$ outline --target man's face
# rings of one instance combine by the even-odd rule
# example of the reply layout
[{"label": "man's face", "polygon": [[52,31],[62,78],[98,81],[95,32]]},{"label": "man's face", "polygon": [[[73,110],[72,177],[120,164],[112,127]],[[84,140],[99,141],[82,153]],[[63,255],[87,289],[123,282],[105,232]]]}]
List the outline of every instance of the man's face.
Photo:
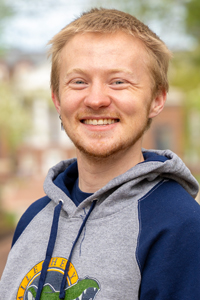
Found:
[{"label": "man's face", "polygon": [[165,94],[163,93],[152,99],[152,93],[151,89],[152,85],[147,65],[148,59],[148,55],[141,41],[123,32],[118,32],[111,34],[89,33],[75,35],[65,46],[61,52],[60,60],[61,64],[60,69],[59,95],[52,94],[53,101],[61,117],[66,132],[79,151],[93,157],[99,158],[108,157],[114,154],[137,151],[141,151],[141,144],[142,136],[146,127],[148,119],[153,117],[161,111],[164,104]]}]

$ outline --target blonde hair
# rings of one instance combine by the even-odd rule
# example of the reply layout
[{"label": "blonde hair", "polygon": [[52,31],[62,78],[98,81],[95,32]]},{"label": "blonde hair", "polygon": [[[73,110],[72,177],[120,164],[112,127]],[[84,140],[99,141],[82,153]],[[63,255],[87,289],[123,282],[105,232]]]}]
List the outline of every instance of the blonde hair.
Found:
[{"label": "blonde hair", "polygon": [[171,53],[163,41],[143,23],[133,16],[124,12],[113,9],[95,8],[83,14],[65,27],[57,34],[52,39],[48,44],[52,46],[49,51],[52,60],[51,77],[51,88],[57,96],[59,92],[59,86],[60,60],[59,61],[61,51],[67,42],[78,33],[96,32],[101,33],[113,33],[117,31],[122,31],[135,37],[142,41],[149,55],[149,69],[153,84],[152,90],[152,94],[155,94],[162,90],[168,91],[168,81],[167,74],[169,62],[171,57]]}]

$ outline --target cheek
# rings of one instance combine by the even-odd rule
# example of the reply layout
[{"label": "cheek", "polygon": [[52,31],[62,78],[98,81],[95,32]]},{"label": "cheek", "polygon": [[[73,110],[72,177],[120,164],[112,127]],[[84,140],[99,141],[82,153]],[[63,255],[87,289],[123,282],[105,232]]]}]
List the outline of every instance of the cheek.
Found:
[{"label": "cheek", "polygon": [[60,104],[61,109],[61,113],[64,114],[64,115],[69,117],[73,115],[77,110],[79,105],[78,104],[78,100],[74,97],[76,96],[71,95],[70,93],[66,93],[61,96],[61,106]]},{"label": "cheek", "polygon": [[130,118],[132,117],[136,118],[140,118],[142,116],[146,116],[149,110],[149,106],[147,107],[146,103],[140,99],[135,99],[133,98],[129,100],[131,101],[122,101],[120,106],[119,108],[123,115],[124,115]]},{"label": "cheek", "polygon": [[127,91],[119,91],[109,95],[112,99],[112,101],[114,105],[122,114],[129,115],[131,116],[137,109],[137,107],[138,105],[136,96]]}]

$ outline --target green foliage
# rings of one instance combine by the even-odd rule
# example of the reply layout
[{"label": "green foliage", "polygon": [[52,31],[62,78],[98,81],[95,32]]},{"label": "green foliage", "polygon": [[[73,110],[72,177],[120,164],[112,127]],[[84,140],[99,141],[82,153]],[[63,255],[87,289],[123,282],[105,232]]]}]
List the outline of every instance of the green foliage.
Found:
[{"label": "green foliage", "polygon": [[187,32],[193,36],[197,39],[198,43],[200,43],[200,1],[198,0],[190,0],[186,2],[186,24]]},{"label": "green foliage", "polygon": [[8,145],[11,150],[14,150],[22,140],[23,136],[27,131],[30,126],[30,118],[28,112],[24,107],[19,95],[13,92],[9,86],[5,84],[0,84],[0,127],[1,129],[0,134],[0,138],[6,139]]},{"label": "green foliage", "polygon": [[1,57],[4,53],[4,47],[1,40],[1,36],[4,28],[4,23],[6,20],[14,15],[14,10],[11,4],[12,3],[8,4],[9,3],[5,0],[0,0],[0,55]]},{"label": "green foliage", "polygon": [[9,234],[10,234],[14,232],[15,225],[16,227],[15,220],[14,216],[3,212],[2,211],[0,207],[0,239]]},{"label": "green foliage", "polygon": [[196,56],[196,51],[190,51],[188,52],[180,52],[174,53],[174,57],[170,72],[170,76],[171,84],[180,88],[185,92],[196,89],[197,88],[199,84],[200,72],[199,67],[199,63],[198,61],[200,57]]},{"label": "green foliage", "polygon": [[5,2],[7,1],[3,0],[0,0],[0,19],[1,21],[6,18],[11,17],[13,15],[14,11],[12,7],[12,6]]}]

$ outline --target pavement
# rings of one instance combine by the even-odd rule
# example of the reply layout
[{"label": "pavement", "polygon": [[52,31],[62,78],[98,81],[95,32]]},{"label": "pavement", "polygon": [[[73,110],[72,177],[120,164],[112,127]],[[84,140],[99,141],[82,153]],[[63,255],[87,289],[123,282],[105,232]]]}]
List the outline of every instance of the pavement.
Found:
[{"label": "pavement", "polygon": [[12,235],[8,235],[10,236],[4,237],[4,238],[0,240],[0,278],[1,278],[4,268],[6,264],[8,254],[10,250],[12,241]]}]

